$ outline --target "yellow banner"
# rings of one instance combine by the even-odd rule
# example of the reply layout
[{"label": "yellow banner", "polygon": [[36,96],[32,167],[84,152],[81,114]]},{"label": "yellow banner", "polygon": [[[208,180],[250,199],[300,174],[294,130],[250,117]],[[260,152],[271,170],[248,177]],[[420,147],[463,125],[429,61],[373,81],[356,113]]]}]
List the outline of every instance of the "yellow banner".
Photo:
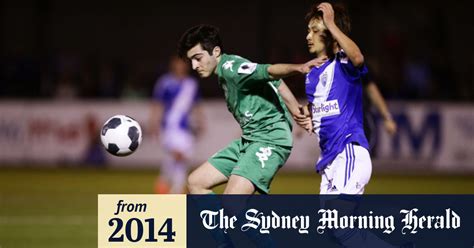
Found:
[{"label": "yellow banner", "polygon": [[140,194],[102,194],[98,196],[98,248],[149,248],[153,247],[168,248],[182,248],[186,247],[186,195],[162,195]]}]

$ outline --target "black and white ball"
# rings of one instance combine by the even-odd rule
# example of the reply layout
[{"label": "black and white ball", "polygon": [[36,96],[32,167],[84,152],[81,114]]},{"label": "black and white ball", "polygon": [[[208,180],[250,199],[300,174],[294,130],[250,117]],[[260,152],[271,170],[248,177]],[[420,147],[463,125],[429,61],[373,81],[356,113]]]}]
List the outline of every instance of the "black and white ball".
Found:
[{"label": "black and white ball", "polygon": [[135,151],[141,143],[142,139],[142,131],[140,126],[138,122],[132,118],[128,116],[122,115],[115,115],[107,120],[104,124],[101,130],[101,139],[102,143],[108,152],[116,156],[125,156],[129,155]]}]

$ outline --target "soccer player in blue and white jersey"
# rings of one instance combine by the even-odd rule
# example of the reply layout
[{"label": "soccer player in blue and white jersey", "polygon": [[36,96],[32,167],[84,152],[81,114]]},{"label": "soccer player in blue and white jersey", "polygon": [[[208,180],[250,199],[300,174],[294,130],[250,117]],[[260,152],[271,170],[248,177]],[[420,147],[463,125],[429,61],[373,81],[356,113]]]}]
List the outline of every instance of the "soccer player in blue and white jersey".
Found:
[{"label": "soccer player in blue and white jersey", "polygon": [[[364,64],[364,58],[357,44],[347,36],[350,30],[350,22],[344,7],[340,5],[332,5],[327,2],[313,5],[306,17],[308,22],[307,44],[310,52],[320,59],[327,58],[326,62],[320,66],[314,68],[307,74],[306,83],[306,92],[314,131],[318,137],[321,153],[316,165],[316,169],[322,176],[320,188],[320,193],[324,195],[339,195],[334,197],[324,198],[323,203],[327,209],[338,209],[340,215],[351,215],[356,211],[359,198],[353,195],[361,195],[370,179],[372,170],[372,165],[369,153],[369,145],[364,132],[363,123],[363,104],[362,99],[363,87],[361,77],[368,71]],[[364,230],[352,229],[338,229],[331,232],[335,239],[344,247],[394,247],[371,233]]]},{"label": "soccer player in blue and white jersey", "polygon": [[325,57],[329,59],[321,66],[313,69],[307,74],[306,85],[306,92],[312,116],[314,130],[318,137],[321,152],[320,157],[316,165],[316,169],[322,176],[320,194],[362,194],[371,176],[372,166],[368,149],[368,143],[364,133],[363,124],[362,88],[361,77],[362,73],[365,69],[363,56],[358,46],[346,35],[350,28],[349,20],[343,8],[336,5],[334,10],[330,3],[322,3],[313,6],[307,15],[308,27],[307,43],[310,53],[314,54],[319,58]]},{"label": "soccer player in blue and white jersey", "polygon": [[[188,168],[187,164],[193,152],[194,137],[195,131],[201,131],[203,127],[202,115],[200,110],[198,86],[197,80],[189,75],[189,65],[179,57],[175,56],[170,59],[170,71],[159,78],[155,84],[153,92],[153,101],[150,119],[150,124],[151,135],[160,135],[160,141],[165,151],[161,167],[161,172],[155,184],[155,192],[163,194],[166,193],[184,193],[185,189]],[[193,111],[197,111],[194,121],[194,127],[191,126],[190,119]]]}]

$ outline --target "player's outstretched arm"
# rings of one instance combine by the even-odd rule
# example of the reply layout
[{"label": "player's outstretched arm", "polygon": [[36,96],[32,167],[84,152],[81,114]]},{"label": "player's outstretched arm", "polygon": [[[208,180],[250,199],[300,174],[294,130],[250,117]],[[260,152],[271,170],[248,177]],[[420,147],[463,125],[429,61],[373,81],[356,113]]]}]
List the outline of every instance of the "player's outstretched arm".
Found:
[{"label": "player's outstretched arm", "polygon": [[322,57],[320,58],[316,58],[309,61],[303,64],[274,64],[269,66],[267,70],[269,74],[272,79],[279,79],[287,77],[292,75],[299,74],[304,74],[309,73],[310,70],[314,67],[318,67],[322,65],[327,59],[326,57]]},{"label": "player's outstretched arm", "polygon": [[364,62],[364,58],[357,44],[341,31],[334,21],[334,11],[331,4],[325,2],[318,5],[318,10],[323,11],[323,19],[324,23],[328,29],[331,33],[333,37],[338,43],[339,45],[344,51],[354,66],[358,67],[362,66]]},{"label": "player's outstretched arm", "polygon": [[302,128],[311,133],[312,129],[312,123],[310,117],[303,114],[301,110],[301,106],[296,99],[291,91],[286,84],[282,81],[279,87],[278,88],[279,93],[285,103],[285,104],[292,115],[296,123],[302,127]]},{"label": "player's outstretched arm", "polygon": [[283,80],[281,80],[281,83],[278,88],[278,91],[285,103],[285,104],[292,115],[299,115],[299,104],[298,102],[291,91]]},{"label": "player's outstretched arm", "polygon": [[397,131],[397,125],[389,111],[386,103],[376,84],[372,81],[371,81],[367,84],[366,88],[367,94],[371,102],[376,108],[383,118],[386,131],[391,135],[394,135]]}]

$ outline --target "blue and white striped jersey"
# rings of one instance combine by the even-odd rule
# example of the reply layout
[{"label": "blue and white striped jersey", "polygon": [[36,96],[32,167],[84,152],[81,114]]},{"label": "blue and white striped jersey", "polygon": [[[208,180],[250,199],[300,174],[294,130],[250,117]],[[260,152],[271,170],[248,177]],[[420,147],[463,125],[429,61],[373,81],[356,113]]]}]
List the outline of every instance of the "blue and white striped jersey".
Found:
[{"label": "blue and white striped jersey", "polygon": [[321,151],[320,157],[316,165],[316,170],[320,171],[333,161],[338,154],[343,151],[347,143],[357,143],[368,150],[369,148],[367,140],[364,133],[363,124],[363,114],[362,89],[361,76],[368,70],[365,66],[358,68],[354,66],[345,54],[342,51],[336,54],[335,58],[328,61],[318,68],[314,67],[306,77],[306,93],[308,101],[311,105],[311,110],[313,123]]},{"label": "blue and white striped jersey", "polygon": [[159,78],[155,85],[153,92],[153,100],[161,102],[164,106],[164,112],[161,125],[166,130],[178,129],[190,131],[190,126],[189,119],[191,110],[198,100],[199,96],[197,81],[191,77],[187,77],[181,80],[170,74],[166,74]]}]

